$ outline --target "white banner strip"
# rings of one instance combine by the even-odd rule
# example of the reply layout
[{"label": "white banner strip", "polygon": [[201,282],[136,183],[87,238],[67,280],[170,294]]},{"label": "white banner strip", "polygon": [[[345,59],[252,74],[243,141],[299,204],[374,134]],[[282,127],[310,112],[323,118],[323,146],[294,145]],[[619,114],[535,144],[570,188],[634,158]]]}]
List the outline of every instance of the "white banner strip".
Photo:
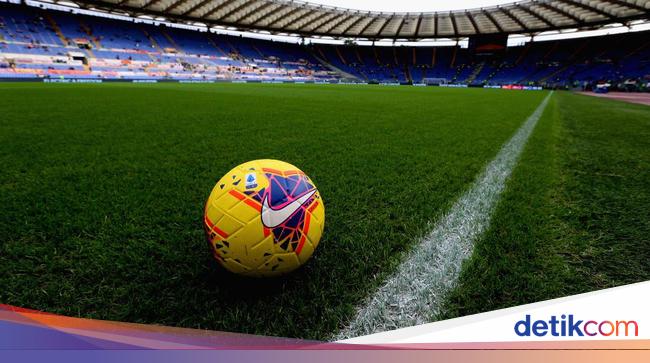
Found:
[{"label": "white banner strip", "polygon": [[343,343],[368,344],[449,343],[472,342],[564,341],[587,340],[633,340],[650,339],[650,281],[561,298],[469,316],[339,341]]}]

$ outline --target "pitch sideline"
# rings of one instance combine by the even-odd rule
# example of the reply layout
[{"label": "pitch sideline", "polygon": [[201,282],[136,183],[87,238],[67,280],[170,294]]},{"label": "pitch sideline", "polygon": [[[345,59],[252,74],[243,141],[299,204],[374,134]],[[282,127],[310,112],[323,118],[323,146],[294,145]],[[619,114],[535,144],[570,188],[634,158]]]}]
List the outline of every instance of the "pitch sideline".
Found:
[{"label": "pitch sideline", "polygon": [[398,269],[358,311],[352,322],[335,337],[339,340],[427,323],[431,317],[438,313],[445,294],[455,285],[460,273],[462,262],[471,255],[474,244],[488,228],[493,212],[507,181],[519,158],[529,137],[543,113],[553,92],[551,91],[477,178],[470,189],[466,191],[434,226],[433,230],[408,255]]}]

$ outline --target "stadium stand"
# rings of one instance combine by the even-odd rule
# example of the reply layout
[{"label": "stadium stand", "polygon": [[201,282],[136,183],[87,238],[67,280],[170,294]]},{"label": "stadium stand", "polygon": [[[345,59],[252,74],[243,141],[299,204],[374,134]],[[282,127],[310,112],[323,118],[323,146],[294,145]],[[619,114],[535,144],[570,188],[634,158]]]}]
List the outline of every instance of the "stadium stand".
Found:
[{"label": "stadium stand", "polygon": [[376,83],[448,83],[472,86],[519,85],[588,89],[598,82],[606,82],[624,87],[647,84],[650,79],[650,31],[586,38],[527,43],[522,46],[486,51],[450,46],[426,47],[337,45],[314,44],[304,45],[217,34],[194,30],[93,16],[0,3],[0,79],[66,79],[213,81],[329,82],[350,81]]},{"label": "stadium stand", "polygon": [[0,78],[48,78],[65,77],[79,79],[189,80],[328,81],[338,79],[335,73],[326,68],[299,45],[217,35],[209,33],[82,15],[77,15],[56,11],[46,11],[9,4],[1,4],[0,11]]},{"label": "stadium stand", "polygon": [[[538,85],[549,87],[581,87],[602,81],[613,83],[636,81],[641,82],[650,80],[650,31],[588,38],[527,43],[523,46],[509,47],[500,52],[477,54],[466,48],[454,47],[372,47],[317,45],[317,54],[323,54],[326,61],[364,81],[375,82],[421,83],[429,80],[443,80],[450,83],[474,85],[501,85],[505,84]],[[376,56],[356,57],[355,54],[376,54]]]}]

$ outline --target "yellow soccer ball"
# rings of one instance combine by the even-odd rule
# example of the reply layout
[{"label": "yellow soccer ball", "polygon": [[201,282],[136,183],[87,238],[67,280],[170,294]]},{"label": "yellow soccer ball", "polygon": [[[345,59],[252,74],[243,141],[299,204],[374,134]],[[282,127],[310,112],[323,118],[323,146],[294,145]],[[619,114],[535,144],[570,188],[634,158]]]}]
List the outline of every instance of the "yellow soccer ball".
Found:
[{"label": "yellow soccer ball", "polygon": [[204,228],[214,256],[221,265],[228,270],[235,273],[254,277],[275,276],[291,272],[306,262],[312,255],[318,244],[324,229],[325,211],[322,199],[313,181],[298,168],[288,163],[276,160],[256,160],[241,164],[222,177],[213,189],[207,201],[204,212]]}]

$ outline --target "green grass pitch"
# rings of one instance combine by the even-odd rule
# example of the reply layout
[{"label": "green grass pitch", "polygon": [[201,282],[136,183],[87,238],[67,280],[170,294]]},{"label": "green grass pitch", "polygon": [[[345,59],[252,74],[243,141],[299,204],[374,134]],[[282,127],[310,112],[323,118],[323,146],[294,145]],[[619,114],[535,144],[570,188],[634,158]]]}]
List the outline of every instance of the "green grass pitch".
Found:
[{"label": "green grass pitch", "polygon": [[[72,316],[327,340],[351,319],[357,306],[393,272],[403,256],[462,193],[545,96],[545,92],[370,86],[218,84],[204,85],[157,84],[153,85],[112,84],[86,85],[0,83],[0,302]],[[458,286],[449,296],[446,313],[455,316],[648,279],[650,181],[650,108],[557,92],[535,131],[497,209],[492,226],[465,266]],[[311,262],[287,277],[271,280],[243,280],[221,270],[211,256],[201,228],[203,205],[216,181],[236,164],[259,158],[281,159],[299,167],[316,182],[326,206],[326,232]]]}]

